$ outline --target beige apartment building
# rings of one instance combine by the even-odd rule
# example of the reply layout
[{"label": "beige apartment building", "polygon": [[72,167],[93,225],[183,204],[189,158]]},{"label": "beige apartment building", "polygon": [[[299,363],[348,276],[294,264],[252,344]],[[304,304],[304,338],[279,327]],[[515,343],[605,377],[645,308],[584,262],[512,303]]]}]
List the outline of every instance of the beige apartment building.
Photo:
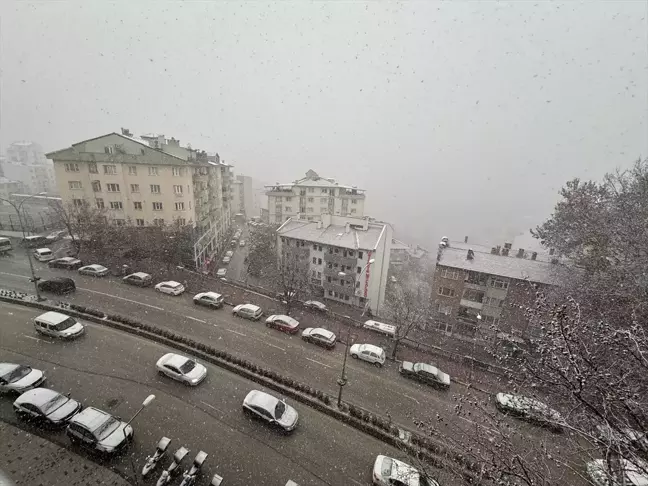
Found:
[{"label": "beige apartment building", "polygon": [[330,178],[322,178],[314,170],[309,170],[303,178],[290,183],[265,186],[268,203],[267,223],[274,224],[281,224],[289,218],[299,217],[308,221],[320,221],[323,213],[338,216],[360,218],[364,217],[365,191],[354,186],[343,185]]},{"label": "beige apartment building", "polygon": [[175,224],[190,225],[195,229],[194,253],[196,265],[199,269],[210,260],[225,244],[226,233],[230,225],[231,167],[220,160],[219,156],[182,146],[175,138],[167,139],[162,135],[133,136],[126,128],[120,133],[111,133],[77,143],[68,148],[49,153],[47,157],[53,161],[59,192],[64,204],[80,205],[87,204],[105,210],[113,224],[124,225],[128,219],[136,226]]}]

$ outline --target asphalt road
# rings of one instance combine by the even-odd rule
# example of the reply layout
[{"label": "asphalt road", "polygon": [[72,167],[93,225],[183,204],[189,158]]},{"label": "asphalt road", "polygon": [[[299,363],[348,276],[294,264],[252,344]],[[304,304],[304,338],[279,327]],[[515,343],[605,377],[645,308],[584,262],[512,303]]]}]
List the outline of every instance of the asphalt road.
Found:
[{"label": "asphalt road", "polygon": [[[182,444],[191,450],[191,459],[201,449],[209,454],[204,470],[202,485],[216,472],[224,476],[228,485],[248,486],[252,484],[283,485],[290,477],[301,485],[368,485],[371,481],[371,468],[376,454],[388,454],[405,459],[400,452],[329,417],[302,405],[293,403],[300,413],[300,424],[293,434],[285,435],[245,416],[241,411],[242,400],[249,390],[258,386],[238,376],[208,364],[208,378],[196,388],[189,388],[159,375],[154,368],[155,361],[170,349],[155,343],[107,328],[90,324],[85,336],[73,342],[63,342],[46,339],[38,335],[29,321],[39,313],[35,310],[10,304],[0,304],[0,313],[4,316],[0,331],[0,349],[2,360],[27,364],[45,370],[47,378],[46,385],[61,392],[69,392],[87,406],[92,405],[118,415],[127,420],[135,413],[143,399],[152,392],[156,395],[155,401],[134,420],[135,440],[129,451],[107,463],[128,475],[141,470],[144,459],[164,434],[172,439],[172,451]],[[11,406],[12,397],[0,397],[0,415],[4,421],[17,422]],[[63,432],[45,433],[48,438],[67,445],[68,441]]]}]

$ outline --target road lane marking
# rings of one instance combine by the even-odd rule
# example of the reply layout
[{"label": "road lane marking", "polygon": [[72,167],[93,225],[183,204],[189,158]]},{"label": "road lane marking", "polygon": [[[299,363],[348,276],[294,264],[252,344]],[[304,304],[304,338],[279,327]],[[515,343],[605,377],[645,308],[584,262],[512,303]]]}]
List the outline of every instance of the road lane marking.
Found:
[{"label": "road lane marking", "polygon": [[420,405],[420,402],[416,399],[415,398],[410,396],[406,394],[404,394],[402,395],[414,401],[418,404]]},{"label": "road lane marking", "polygon": [[40,339],[32,336],[22,334],[24,335],[22,336],[36,341],[43,342],[50,344],[54,344],[52,342]]},{"label": "road lane marking", "polygon": [[121,297],[106,293],[85,288],[78,288],[77,286],[77,290],[87,291],[90,292],[106,296],[113,298],[122,300],[140,305],[149,307],[157,310],[164,311],[163,308],[148,304]]},{"label": "road lane marking", "polygon": [[204,323],[208,322],[207,321],[190,316],[185,316],[186,318],[199,322]]},{"label": "road lane marking", "polygon": [[265,342],[265,343],[267,346],[271,346],[275,348],[279,349],[283,351],[286,351],[286,349],[276,345],[269,343]]},{"label": "road lane marking", "polygon": [[28,279],[32,278],[31,277],[23,275],[21,275],[5,272],[0,272],[0,274],[2,274],[17,277]]},{"label": "road lane marking", "polygon": [[226,331],[234,333],[244,337],[247,337],[247,335],[234,330],[229,329],[225,329]]},{"label": "road lane marking", "polygon": [[501,434],[498,431],[488,427],[484,426],[462,416],[457,416],[461,419],[473,425],[478,426],[495,434],[497,435]]},{"label": "road lane marking", "polygon": [[225,415],[225,412],[224,412],[210,404],[203,401],[201,401],[201,403],[208,407],[209,407],[224,415]]},{"label": "road lane marking", "polygon": [[328,365],[313,359],[306,357],[306,359],[315,363],[319,364],[328,368],[330,368],[332,367]]}]

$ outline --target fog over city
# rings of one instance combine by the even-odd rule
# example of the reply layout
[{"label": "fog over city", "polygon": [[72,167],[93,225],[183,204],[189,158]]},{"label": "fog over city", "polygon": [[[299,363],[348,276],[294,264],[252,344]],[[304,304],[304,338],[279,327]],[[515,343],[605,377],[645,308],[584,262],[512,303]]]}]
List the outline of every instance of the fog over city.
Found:
[{"label": "fog over city", "polygon": [[309,170],[367,190],[365,214],[394,224],[396,234],[433,249],[442,234],[457,239],[467,235],[489,243],[534,227],[549,217],[561,186],[570,178],[598,179],[616,167],[627,167],[648,152],[648,8],[645,1],[611,2],[328,2],[221,3],[217,2],[5,2],[1,8],[2,84],[0,150],[17,140],[33,140],[48,152],[125,127],[137,134],[151,132],[173,136],[193,147],[216,152],[239,173],[249,175],[261,184],[285,183],[302,177]]}]

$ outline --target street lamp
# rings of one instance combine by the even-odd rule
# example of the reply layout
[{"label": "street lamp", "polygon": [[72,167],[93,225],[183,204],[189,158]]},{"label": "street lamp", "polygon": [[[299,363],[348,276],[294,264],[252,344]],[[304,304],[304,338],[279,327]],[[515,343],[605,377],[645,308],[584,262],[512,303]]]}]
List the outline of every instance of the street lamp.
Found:
[{"label": "street lamp", "polygon": [[340,377],[337,381],[339,388],[337,403],[338,409],[341,406],[343,387],[347,385],[348,381],[345,372],[349,346],[350,332],[351,327],[347,327],[347,336],[345,342],[345,347],[343,363]]},{"label": "street lamp", "polygon": [[[24,203],[30,199],[36,196],[40,196],[46,194],[46,192],[39,192],[41,193],[34,194],[24,199],[17,205],[12,201],[4,198],[0,198],[1,200],[6,202],[13,207],[16,212],[18,216],[21,229],[23,236],[23,241],[26,236],[24,227],[21,215],[21,210]],[[27,255],[28,259],[31,273],[31,280],[35,286],[36,297],[37,301],[45,300],[40,296],[40,293],[38,287],[38,283],[39,277],[36,277],[31,255],[29,248],[25,244],[25,248]]]},{"label": "street lamp", "polygon": [[471,364],[468,381],[472,380],[473,373],[474,369],[474,363],[475,357],[474,357],[476,349],[476,341],[477,333],[479,329],[479,325],[482,319],[481,313],[478,313],[476,317],[477,321],[477,325],[473,338],[472,354],[471,359]]},{"label": "street lamp", "polygon": [[142,403],[141,407],[126,424],[123,429],[124,436],[126,437],[126,427],[131,424],[136,417],[138,416],[141,411],[153,402],[156,397],[154,394],[149,394],[146,398]]}]

